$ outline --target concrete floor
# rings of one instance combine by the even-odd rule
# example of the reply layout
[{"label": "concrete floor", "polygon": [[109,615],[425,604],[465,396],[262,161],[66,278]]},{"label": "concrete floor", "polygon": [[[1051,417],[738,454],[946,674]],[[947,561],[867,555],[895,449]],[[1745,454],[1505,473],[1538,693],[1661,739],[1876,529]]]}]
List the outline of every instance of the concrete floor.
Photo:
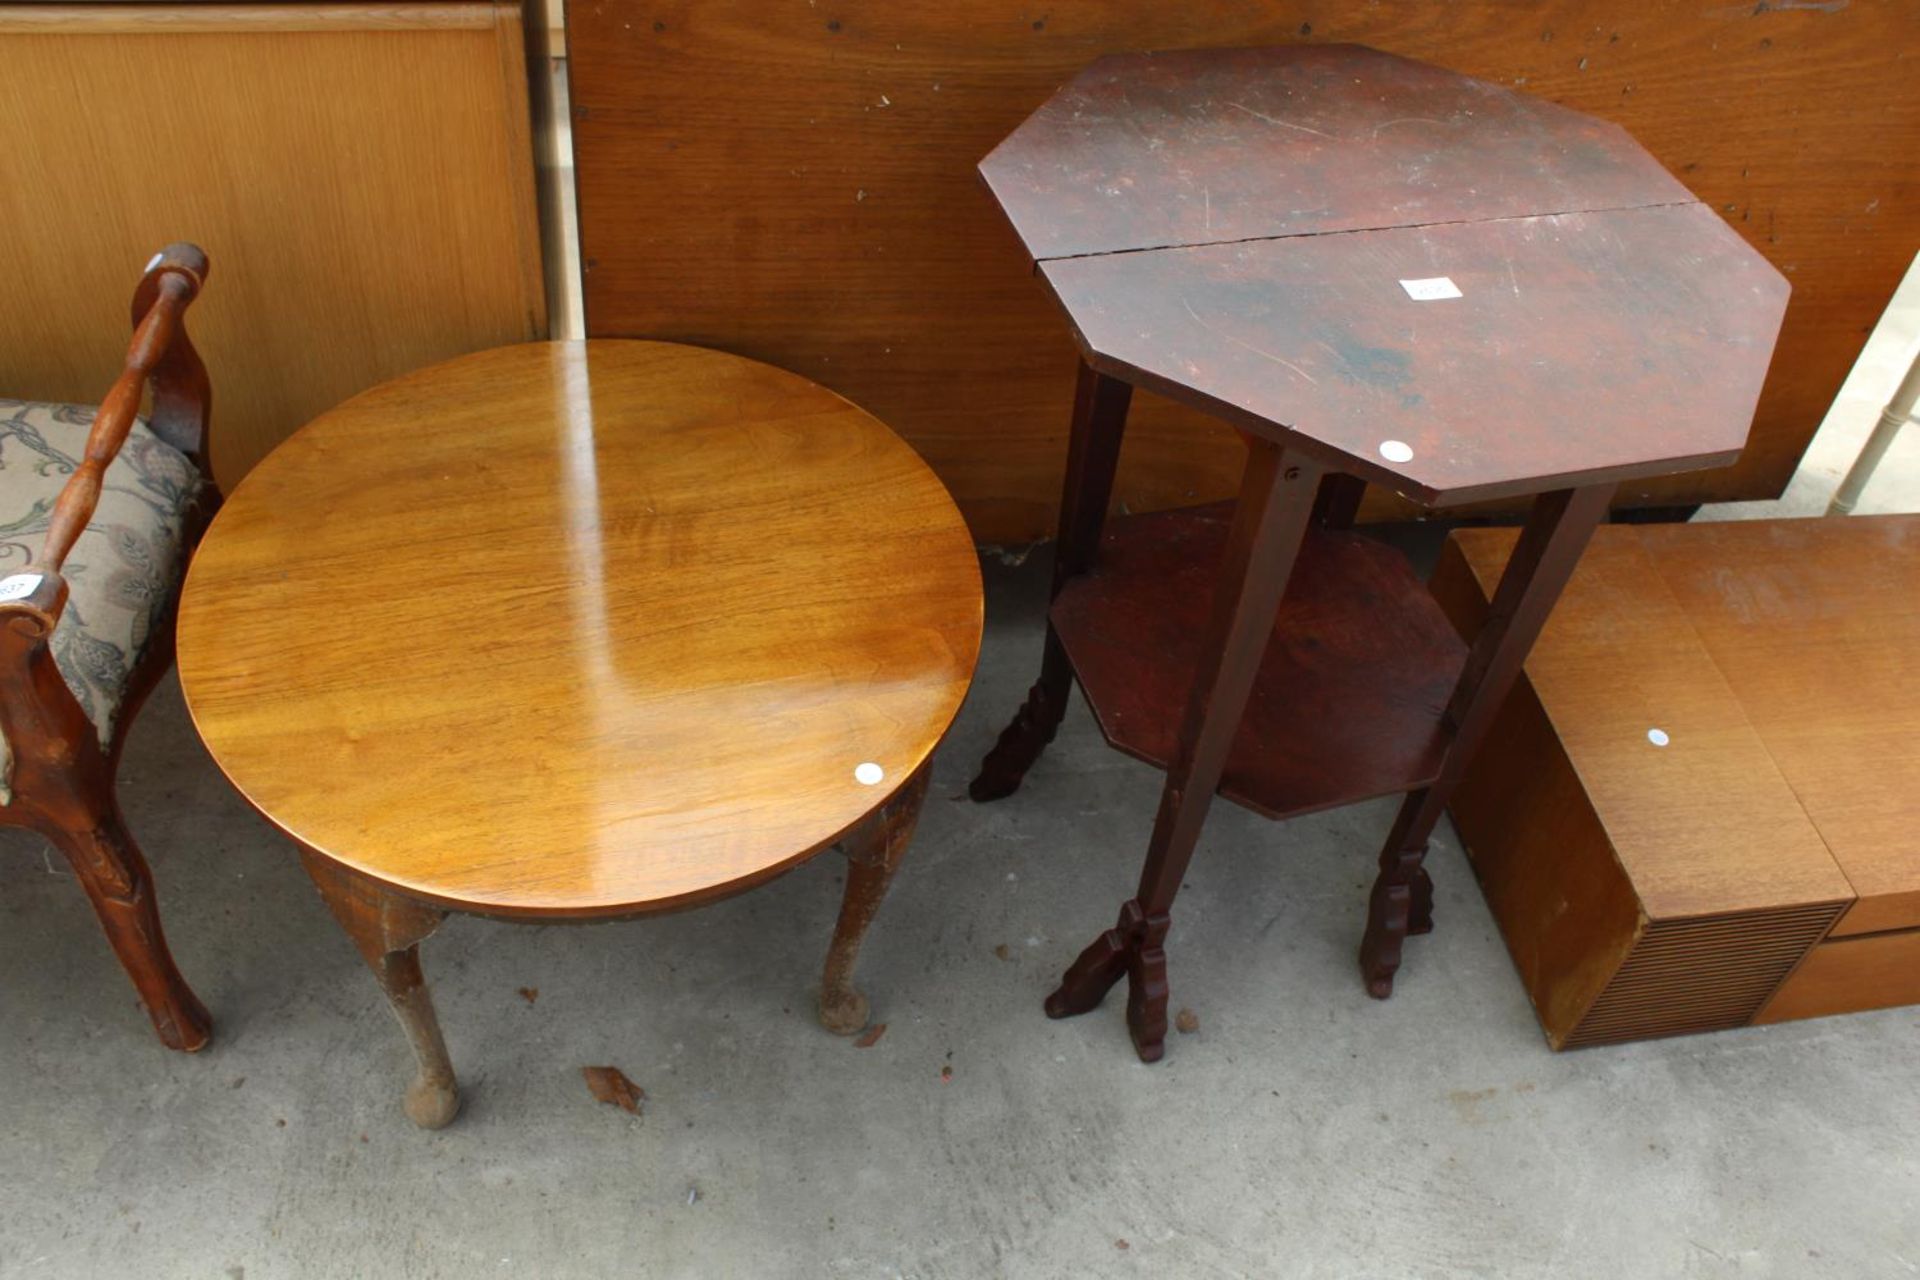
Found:
[{"label": "concrete floor", "polygon": [[[1035,669],[1042,579],[1039,558],[1018,570],[989,565],[991,624],[975,694],[942,754],[921,835],[870,940],[862,970],[886,1034],[870,1049],[827,1035],[811,1019],[811,987],[836,904],[838,857],[826,856],[762,890],[694,914],[595,927],[531,927],[456,918],[424,951],[467,1100],[454,1128],[417,1132],[399,1112],[407,1050],[381,999],[281,841],[226,788],[195,739],[171,682],[139,721],[124,768],[123,803],[151,856],[178,959],[218,1019],[214,1045],[194,1058],[160,1050],[73,882],[33,839],[8,831],[0,845],[0,1276],[222,1277],[731,1276],[1873,1277],[1920,1271],[1920,1011],[1907,1010],[1559,1055],[1548,1051],[1450,831],[1435,846],[1439,931],[1414,943],[1394,1000],[1368,1000],[1353,967],[1370,861],[1391,809],[1378,803],[1274,826],[1226,804],[1216,808],[1171,940],[1175,1002],[1200,1018],[1157,1068],[1136,1063],[1116,1002],[1078,1021],[1048,1022],[1037,1007],[1052,979],[1128,893],[1158,793],[1158,774],[1107,750],[1079,707],[1021,795],[991,807],[962,799],[964,781]],[[617,1064],[649,1094],[639,1120],[591,1099],[577,1068]]]}]

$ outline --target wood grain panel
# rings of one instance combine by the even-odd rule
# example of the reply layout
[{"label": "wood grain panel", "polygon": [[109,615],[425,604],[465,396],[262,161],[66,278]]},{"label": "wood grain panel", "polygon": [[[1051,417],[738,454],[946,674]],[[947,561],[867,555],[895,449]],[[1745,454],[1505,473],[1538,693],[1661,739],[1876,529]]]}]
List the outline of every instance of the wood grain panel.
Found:
[{"label": "wood grain panel", "polygon": [[1765,1024],[1794,1019],[1920,1003],[1920,929],[1833,939],[1816,947],[1755,1018],[1754,1023]]},{"label": "wood grain panel", "polygon": [[[982,539],[1015,540],[1051,532],[1073,377],[1072,347],[974,176],[974,165],[1073,72],[1106,51],[1352,40],[1519,87],[1623,125],[1787,274],[1796,289],[1751,445],[1734,468],[1626,486],[1625,502],[1771,496],[1783,485],[1920,238],[1920,181],[1904,158],[1920,141],[1920,96],[1902,56],[1920,42],[1920,7],[1888,0],[1808,6],[1597,0],[1433,4],[1430,0],[1301,0],[1255,6],[1236,1],[1061,0],[1047,5],[878,0],[769,6],[760,0],[612,0],[573,7],[569,37],[589,332],[705,342],[789,366],[850,396],[904,433],[947,479]],[[1229,430],[1146,394],[1138,398],[1116,497],[1136,511],[1228,496],[1239,469]]]},{"label": "wood grain panel", "polygon": [[1825,1017],[1830,1013],[1859,1013],[1860,1009],[1886,1009],[1903,1004],[1920,1004],[1920,929],[1904,929],[1895,933],[1882,933],[1854,938],[1832,938],[1821,943],[1755,1016],[1755,1023],[1784,1023],[1796,1017]]},{"label": "wood grain panel", "polygon": [[378,381],[441,358],[543,334],[546,325],[518,4],[386,5],[0,6],[0,134],[0,240],[26,247],[10,261],[9,305],[0,316],[0,391],[13,396],[96,402],[125,342],[124,281],[161,244],[187,238],[207,248],[216,270],[192,324],[216,387],[212,461],[228,489],[264,454],[309,418]]},{"label": "wood grain panel", "polygon": [[1920,926],[1920,837],[1914,825],[1915,796],[1920,794],[1920,533],[1920,517],[1893,515],[1817,521],[1791,520],[1646,527],[1640,535],[1652,562],[1713,659],[1736,691],[1772,756],[1859,897],[1834,931],[1841,935]]}]

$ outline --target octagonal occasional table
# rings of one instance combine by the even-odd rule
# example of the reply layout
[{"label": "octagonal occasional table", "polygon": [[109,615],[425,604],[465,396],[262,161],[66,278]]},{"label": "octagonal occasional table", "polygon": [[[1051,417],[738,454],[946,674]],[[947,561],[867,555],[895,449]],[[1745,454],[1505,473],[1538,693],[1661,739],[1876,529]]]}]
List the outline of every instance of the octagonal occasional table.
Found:
[{"label": "octagonal occasional table", "polygon": [[868,1004],[851,983],[855,955],[916,825],[932,752],[949,728],[974,672],[983,610],[976,552],[949,494],[915,453],[877,420],[803,377],[719,352],[660,342],[597,341],[502,347],[422,370],[372,389],[304,426],[244,479],[212,525],[185,584],[179,624],[179,671],[191,715],[220,769],[287,836],[392,1003],[419,1060],[405,1109],[423,1127],[447,1124],[459,1105],[455,1077],[420,970],[417,948],[450,910],[535,921],[604,919],[695,906],[756,885],[842,841],[851,865],[819,995],[821,1021],[844,1034],[866,1025]]},{"label": "octagonal occasional table", "polygon": [[[1054,734],[1076,677],[1109,742],[1168,771],[1137,892],[1046,1000],[1051,1017],[1087,1012],[1125,974],[1130,1033],[1143,1060],[1161,1057],[1166,1027],[1169,914],[1215,791],[1276,819],[1397,792],[1406,796],[1382,851],[1359,959],[1369,992],[1389,996],[1407,935],[1431,928],[1433,888],[1422,863],[1430,834],[1618,483],[1732,462],[1743,446],[1786,303],[1783,277],[1617,127],[1488,83],[1354,45],[1108,56],[1067,84],[983,161],[981,172],[1071,326],[1081,356],[1041,677],[971,785],[979,801],[1010,794]],[[1399,554],[1349,528],[1369,482],[1431,508],[1535,494],[1531,513],[1478,638],[1464,646]],[[1249,455],[1235,504],[1105,521],[1133,386],[1215,413],[1242,433]]]}]

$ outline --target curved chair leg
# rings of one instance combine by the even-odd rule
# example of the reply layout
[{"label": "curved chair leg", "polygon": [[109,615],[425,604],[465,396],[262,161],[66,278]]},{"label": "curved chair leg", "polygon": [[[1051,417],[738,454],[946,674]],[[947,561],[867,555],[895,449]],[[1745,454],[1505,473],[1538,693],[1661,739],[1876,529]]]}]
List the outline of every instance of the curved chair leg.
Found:
[{"label": "curved chair leg", "polygon": [[860,947],[914,834],[928,786],[931,763],[925,765],[859,829],[842,843],[849,865],[842,906],[826,960],[819,998],[819,1018],[827,1029],[842,1036],[857,1033],[867,1025],[870,1009],[868,998],[855,989],[851,980]]},{"label": "curved chair leg", "polygon": [[460,1102],[456,1078],[419,963],[418,944],[435,932],[447,913],[393,893],[305,849],[301,859],[328,906],[357,947],[381,987],[412,1046],[419,1068],[403,1099],[406,1114],[419,1127],[438,1130],[456,1117]]},{"label": "curved chair leg", "polygon": [[178,971],[166,943],[159,918],[150,870],[110,794],[91,803],[76,797],[71,822],[44,811],[35,825],[63,852],[88,895],[109,942],[135,986],[161,1041],[170,1048],[193,1053],[208,1044],[211,1033],[211,1017]]}]

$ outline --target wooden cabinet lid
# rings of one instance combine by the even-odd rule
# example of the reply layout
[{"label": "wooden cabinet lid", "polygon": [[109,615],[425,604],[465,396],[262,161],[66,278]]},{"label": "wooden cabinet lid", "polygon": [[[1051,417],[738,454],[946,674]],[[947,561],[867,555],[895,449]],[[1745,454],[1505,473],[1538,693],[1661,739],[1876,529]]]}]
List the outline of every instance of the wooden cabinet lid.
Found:
[{"label": "wooden cabinet lid", "polygon": [[[1846,901],[1853,889],[1776,758],[1762,722],[1753,719],[1738,675],[1725,674],[1691,618],[1692,601],[1668,586],[1658,538],[1638,527],[1610,526],[1599,529],[1526,664],[1526,674],[1650,920]],[[1490,598],[1517,535],[1511,530],[1459,530],[1453,536],[1485,598]],[[1737,526],[1672,526],[1676,538],[1700,529]]]},{"label": "wooden cabinet lid", "polygon": [[1841,519],[1756,521],[1644,527],[1638,539],[1700,642],[1710,654],[1859,898],[1833,932],[1847,934],[1920,926],[1920,516],[1890,515]]}]

